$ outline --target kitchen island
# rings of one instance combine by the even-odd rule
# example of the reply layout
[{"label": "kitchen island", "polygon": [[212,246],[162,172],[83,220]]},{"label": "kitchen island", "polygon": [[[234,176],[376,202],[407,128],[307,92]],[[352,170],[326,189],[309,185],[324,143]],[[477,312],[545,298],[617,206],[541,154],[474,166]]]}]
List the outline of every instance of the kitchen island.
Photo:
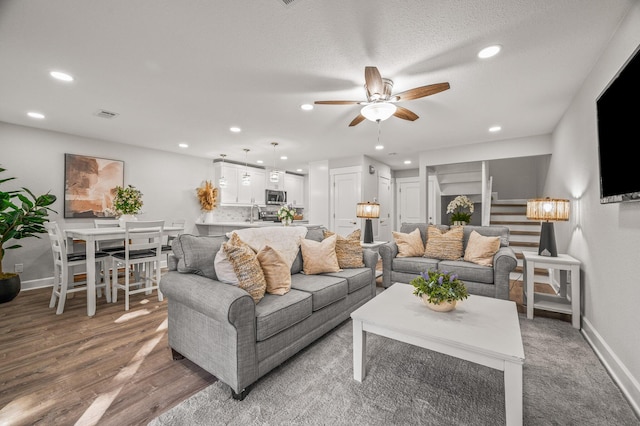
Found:
[{"label": "kitchen island", "polygon": [[[252,222],[247,221],[243,222],[225,222],[203,223],[196,222],[196,226],[198,230],[199,235],[204,236],[223,236],[234,230],[248,228],[269,227],[273,227],[275,226],[280,227],[284,226],[280,222],[256,220]],[[317,224],[311,224],[306,220],[294,220],[290,226],[304,226],[308,228],[316,228],[323,225]]]}]

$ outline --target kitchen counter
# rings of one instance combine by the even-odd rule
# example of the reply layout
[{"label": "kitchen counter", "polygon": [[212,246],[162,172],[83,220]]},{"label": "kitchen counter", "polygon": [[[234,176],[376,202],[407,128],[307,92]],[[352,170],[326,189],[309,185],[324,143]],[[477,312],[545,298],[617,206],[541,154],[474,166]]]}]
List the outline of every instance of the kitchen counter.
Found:
[{"label": "kitchen counter", "polygon": [[[257,220],[252,223],[248,222],[226,222],[200,223],[196,222],[196,226],[200,235],[207,236],[222,236],[229,232],[237,229],[267,227],[283,226],[280,222],[266,221],[257,221]],[[305,226],[309,228],[323,226],[318,224],[309,224],[309,222],[305,220],[294,220],[291,226]]]}]

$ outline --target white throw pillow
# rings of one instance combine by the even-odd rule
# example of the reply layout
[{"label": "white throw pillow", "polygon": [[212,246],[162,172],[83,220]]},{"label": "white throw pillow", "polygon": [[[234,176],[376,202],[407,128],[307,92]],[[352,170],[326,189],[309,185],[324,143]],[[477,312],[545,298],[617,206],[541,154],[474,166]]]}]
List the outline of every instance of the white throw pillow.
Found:
[{"label": "white throw pillow", "polygon": [[237,286],[239,285],[239,281],[232,264],[227,257],[223,247],[221,246],[215,257],[214,264],[216,274],[219,281],[229,284]]}]

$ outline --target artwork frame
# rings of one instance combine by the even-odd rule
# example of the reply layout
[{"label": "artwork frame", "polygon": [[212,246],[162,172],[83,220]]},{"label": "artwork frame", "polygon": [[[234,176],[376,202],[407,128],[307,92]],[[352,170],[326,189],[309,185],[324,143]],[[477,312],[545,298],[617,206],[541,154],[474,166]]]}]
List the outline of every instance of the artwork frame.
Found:
[{"label": "artwork frame", "polygon": [[116,186],[124,187],[124,161],[84,155],[65,153],[64,212],[64,218],[112,218],[117,216],[113,208],[113,201]]}]

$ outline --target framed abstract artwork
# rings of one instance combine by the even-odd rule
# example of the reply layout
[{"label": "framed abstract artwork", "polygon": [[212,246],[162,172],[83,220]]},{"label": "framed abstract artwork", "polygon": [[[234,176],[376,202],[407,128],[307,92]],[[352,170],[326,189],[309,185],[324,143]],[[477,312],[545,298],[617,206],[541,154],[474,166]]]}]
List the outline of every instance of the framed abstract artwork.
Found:
[{"label": "framed abstract artwork", "polygon": [[112,206],[116,186],[124,186],[124,161],[71,154],[65,154],[65,177],[64,218],[104,218],[117,216]]}]

